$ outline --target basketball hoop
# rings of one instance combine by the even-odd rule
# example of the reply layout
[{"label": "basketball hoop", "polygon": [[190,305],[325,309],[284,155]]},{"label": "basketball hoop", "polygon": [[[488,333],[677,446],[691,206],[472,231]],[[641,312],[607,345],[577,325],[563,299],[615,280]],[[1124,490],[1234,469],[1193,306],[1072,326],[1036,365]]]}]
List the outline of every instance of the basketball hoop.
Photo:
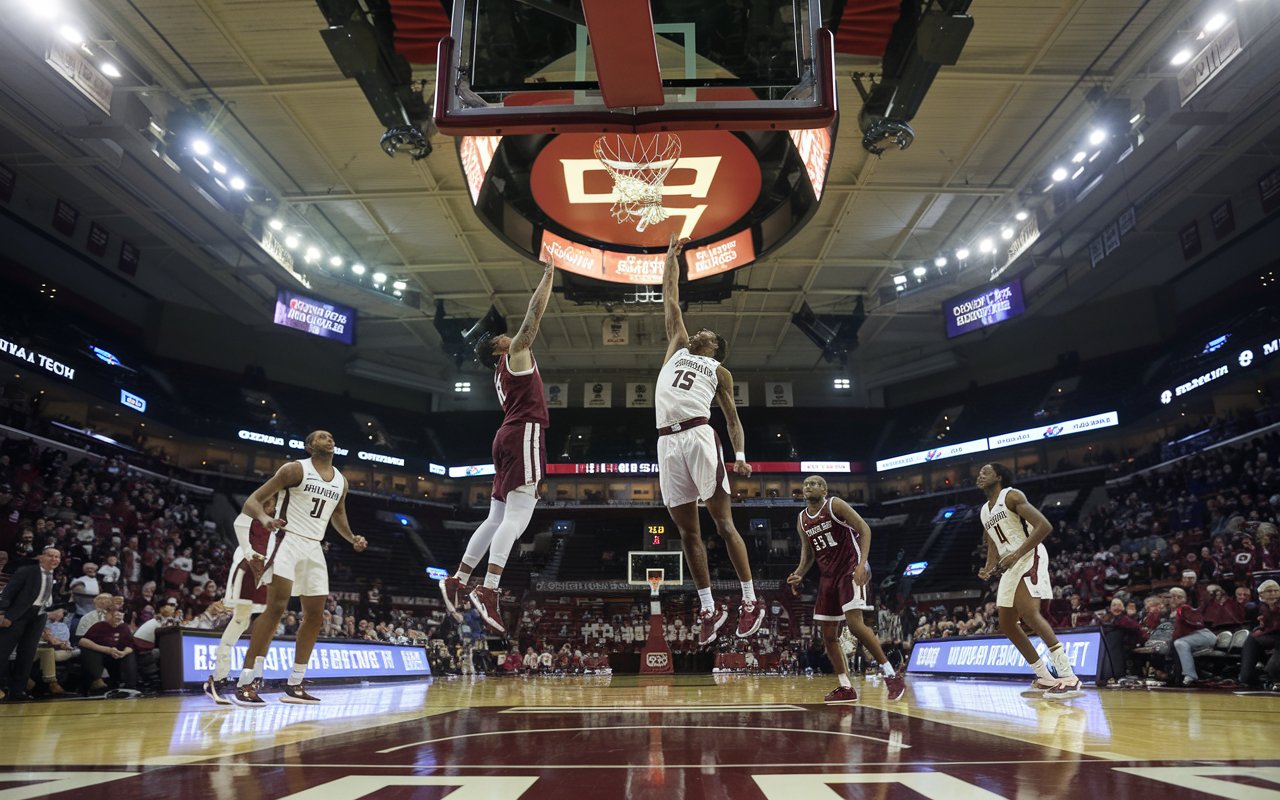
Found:
[{"label": "basketball hoop", "polygon": [[665,178],[678,161],[681,154],[681,141],[674,133],[658,133],[649,138],[640,135],[622,134],[601,136],[594,144],[594,153],[614,181],[611,214],[620,224],[635,220],[637,232],[643,232],[648,226],[666,220],[669,215],[662,204],[662,189]]},{"label": "basketball hoop", "polygon": [[659,590],[664,578],[664,570],[660,569],[648,569],[646,575],[646,580],[650,587],[651,591],[651,597],[657,597],[659,594]]}]

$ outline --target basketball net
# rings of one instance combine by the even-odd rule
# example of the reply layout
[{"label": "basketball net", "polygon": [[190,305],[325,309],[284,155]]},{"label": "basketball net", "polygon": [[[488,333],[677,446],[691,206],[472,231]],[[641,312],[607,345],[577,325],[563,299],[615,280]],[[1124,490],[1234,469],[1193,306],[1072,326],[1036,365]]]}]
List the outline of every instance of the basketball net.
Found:
[{"label": "basketball net", "polygon": [[614,181],[611,214],[619,224],[635,221],[637,232],[642,232],[649,226],[667,219],[669,215],[662,204],[663,181],[681,157],[681,143],[679,137],[670,133],[656,133],[649,139],[642,135],[626,134],[600,136],[593,145],[594,154]]},{"label": "basketball net", "polygon": [[659,599],[660,586],[664,578],[664,573],[660,570],[649,570],[646,574],[646,580],[650,587],[650,632],[645,647],[641,650],[640,674],[673,674],[673,661],[671,651],[664,635],[664,620]]}]

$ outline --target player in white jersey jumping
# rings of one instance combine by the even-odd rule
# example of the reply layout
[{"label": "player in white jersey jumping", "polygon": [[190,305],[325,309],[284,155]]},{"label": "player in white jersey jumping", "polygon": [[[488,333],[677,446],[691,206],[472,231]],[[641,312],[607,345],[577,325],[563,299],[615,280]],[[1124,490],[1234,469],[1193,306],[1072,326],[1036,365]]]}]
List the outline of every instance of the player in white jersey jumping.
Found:
[{"label": "player in white jersey jumping", "polygon": [[[367,547],[366,539],[353,533],[346,516],[347,481],[333,464],[335,441],[330,433],[319,429],[306,436],[305,445],[309,458],[284,464],[274,476],[248,497],[234,525],[240,546],[248,555],[248,567],[260,583],[269,570],[270,580],[266,608],[254,624],[244,667],[230,700],[237,705],[257,708],[266,705],[259,695],[264,660],[277,627],[292,594],[300,597],[303,616],[295,637],[295,661],[281,702],[312,705],[321,702],[301,686],[306,668],[321,627],[324,608],[329,592],[328,573],[322,544],[329,522],[359,553]],[[255,519],[269,530],[285,532],[273,555],[255,552],[250,544],[249,529]],[[277,517],[265,513],[264,502],[277,496]]]},{"label": "player in white jersey jumping", "polygon": [[718,435],[709,424],[711,401],[715,400],[723,412],[735,455],[734,472],[745,477],[752,473],[744,454],[744,435],[733,398],[732,374],[722,365],[726,342],[714,332],[705,328],[689,335],[679,305],[679,254],[684,244],[672,235],[664,267],[663,290],[666,332],[669,343],[654,393],[658,432],[659,481],[662,498],[681,534],[684,552],[702,607],[697,616],[699,645],[704,646],[714,641],[728,614],[714,603],[706,550],[699,527],[698,500],[704,501],[741,582],[743,597],[739,610],[737,636],[746,638],[758,632],[765,615],[765,606],[756,598],[746,546],[733,524],[729,482]]},{"label": "player in white jersey jumping", "polygon": [[[987,542],[987,562],[978,574],[985,581],[998,571],[1001,575],[997,596],[999,627],[1027,661],[1036,675],[1028,695],[1041,695],[1049,699],[1067,699],[1083,695],[1081,680],[1073,672],[1069,658],[1050,625],[1040,613],[1040,601],[1053,598],[1049,577],[1047,551],[1043,543],[1053,529],[1052,525],[1021,491],[1012,487],[1013,473],[1002,464],[993,463],[982,466],[975,483],[986,495],[980,514]],[[1025,623],[1049,648],[1048,658],[1057,674],[1055,680],[1020,624]]]}]

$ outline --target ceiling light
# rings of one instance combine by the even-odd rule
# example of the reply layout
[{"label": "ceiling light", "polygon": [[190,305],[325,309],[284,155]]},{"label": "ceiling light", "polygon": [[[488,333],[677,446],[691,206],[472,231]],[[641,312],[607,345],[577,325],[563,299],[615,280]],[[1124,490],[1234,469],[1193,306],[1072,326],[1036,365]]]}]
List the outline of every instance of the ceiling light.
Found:
[{"label": "ceiling light", "polygon": [[1028,219],[1029,215],[1028,211],[1022,210],[1015,215],[1015,219],[1018,221],[1024,221]]},{"label": "ceiling light", "polygon": [[993,240],[989,238],[981,240],[979,247],[982,253],[994,253],[995,247]]},{"label": "ceiling light", "polygon": [[1100,145],[1107,139],[1107,132],[1103,129],[1099,128],[1092,131],[1089,136],[1089,143],[1094,146]]},{"label": "ceiling light", "polygon": [[397,289],[397,290],[393,291],[393,295],[396,297],[402,297],[403,293],[401,290]]},{"label": "ceiling light", "polygon": [[1180,66],[1189,62],[1193,55],[1192,51],[1188,48],[1184,48],[1178,51],[1170,60],[1171,65],[1176,66]]},{"label": "ceiling light", "polygon": [[230,179],[230,185],[233,190],[238,191],[244,191],[247,186],[247,182],[241,177],[237,176]]},{"label": "ceiling light", "polygon": [[1065,167],[1058,167],[1051,173],[1051,177],[1054,182],[1060,182],[1067,179],[1069,173]]},{"label": "ceiling light", "polygon": [[372,276],[374,282],[380,284],[385,283],[387,277],[385,273],[381,272],[375,272]]},{"label": "ceiling light", "polygon": [[1081,176],[1085,169],[1085,167],[1081,166],[1071,175],[1071,179],[1075,180]]},{"label": "ceiling light", "polygon": [[119,68],[113,63],[108,61],[100,64],[99,69],[101,73],[110,78],[117,79],[122,77],[122,74]]},{"label": "ceiling light", "polygon": [[894,284],[900,287],[906,284],[908,279],[905,275],[895,275],[893,279]]},{"label": "ceiling light", "polygon": [[1090,156],[1089,160],[1090,164],[1100,156],[1102,151],[1098,150]]},{"label": "ceiling light", "polygon": [[337,268],[343,266],[343,259],[339,256],[335,255],[330,258],[330,266]]},{"label": "ceiling light", "polygon": [[85,36],[76,28],[69,25],[63,25],[57,31],[63,39],[74,45],[82,45],[85,41]]},{"label": "ceiling light", "polygon": [[1086,159],[1088,155],[1086,151],[1079,151],[1072,157],[1072,163],[1081,163]]},{"label": "ceiling light", "polygon": [[211,151],[211,146],[205,139],[197,138],[191,144],[192,149],[198,156],[207,156]]},{"label": "ceiling light", "polygon": [[314,247],[308,247],[304,257],[307,262],[313,262],[318,260],[321,255],[320,251]]},{"label": "ceiling light", "polygon": [[924,277],[927,273],[926,268],[922,266],[918,266],[913,269],[912,273],[915,277],[920,278]]},{"label": "ceiling light", "polygon": [[274,218],[269,221],[268,225],[271,229],[275,231],[281,231],[284,226],[283,222],[280,219]]},{"label": "ceiling light", "polygon": [[942,268],[946,266],[948,262],[946,256],[939,256],[935,258],[934,263],[935,267]]},{"label": "ceiling light", "polygon": [[297,236],[290,235],[285,237],[285,244],[287,248],[291,250],[295,249],[299,246],[300,242]]},{"label": "ceiling light", "polygon": [[397,280],[393,282],[393,287],[395,290],[402,291],[407,289],[407,283],[403,280]]},{"label": "ceiling light", "polygon": [[956,251],[956,259],[962,261],[968,259],[970,255],[970,250],[967,248],[961,248]]},{"label": "ceiling light", "polygon": [[351,267],[353,274],[358,275],[362,275],[367,271],[364,265],[360,263],[356,263]]},{"label": "ceiling light", "polygon": [[212,163],[213,170],[219,174],[226,174],[226,167],[220,162],[215,159]]},{"label": "ceiling light", "polygon": [[1222,13],[1217,13],[1206,22],[1203,30],[1208,33],[1212,33],[1218,31],[1227,23],[1228,19],[1226,15]]},{"label": "ceiling light", "polygon": [[1002,239],[1007,240],[1012,239],[1014,235],[1014,231],[1010,228],[1006,227],[1001,230],[1001,235]]},{"label": "ceiling light", "polygon": [[1129,121],[1131,125],[1134,125],[1141,121],[1142,117],[1143,117],[1142,113],[1136,113]]}]

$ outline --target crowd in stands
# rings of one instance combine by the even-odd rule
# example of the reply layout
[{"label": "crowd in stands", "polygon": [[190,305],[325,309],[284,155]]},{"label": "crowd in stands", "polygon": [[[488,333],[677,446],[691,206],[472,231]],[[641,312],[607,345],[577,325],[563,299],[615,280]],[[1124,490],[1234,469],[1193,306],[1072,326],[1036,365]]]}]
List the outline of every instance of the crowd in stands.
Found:
[{"label": "crowd in stands", "polygon": [[[1280,435],[1273,432],[1225,446],[1192,452],[1167,465],[1113,477],[1102,500],[1059,524],[1049,544],[1055,598],[1044,610],[1056,628],[1101,624],[1119,661],[1106,678],[1138,675],[1190,686],[1272,687],[1280,683],[1280,661],[1273,654],[1262,671],[1256,668],[1280,637],[1280,586],[1255,578],[1280,566]],[[156,632],[171,625],[219,631],[231,616],[221,600],[234,542],[205,517],[207,496],[190,485],[133,470],[122,459],[0,438],[0,583],[53,547],[59,552],[52,606],[34,670],[36,693],[94,692],[144,687],[156,671]],[[466,605],[450,615],[439,604],[395,609],[376,581],[356,595],[345,591],[328,599],[321,636],[424,646],[434,674],[569,674],[607,671],[611,654],[639,652],[649,638],[648,603],[594,598],[505,597],[510,635],[505,640],[488,636],[477,612]],[[877,626],[891,660],[901,664],[915,639],[998,634],[992,581],[976,603],[923,608],[905,598],[882,597]],[[747,668],[785,672],[829,669],[822,641],[805,614],[784,596],[772,596],[769,623],[750,643],[723,637],[717,648],[742,655]],[[698,650],[687,596],[665,596],[664,637],[676,654],[691,654]],[[1242,425],[1267,422],[1256,415],[1224,423],[1206,436],[1220,442],[1238,434]],[[288,636],[298,630],[298,614],[288,613],[276,633]],[[986,553],[981,544],[974,551],[974,574]]]}]

